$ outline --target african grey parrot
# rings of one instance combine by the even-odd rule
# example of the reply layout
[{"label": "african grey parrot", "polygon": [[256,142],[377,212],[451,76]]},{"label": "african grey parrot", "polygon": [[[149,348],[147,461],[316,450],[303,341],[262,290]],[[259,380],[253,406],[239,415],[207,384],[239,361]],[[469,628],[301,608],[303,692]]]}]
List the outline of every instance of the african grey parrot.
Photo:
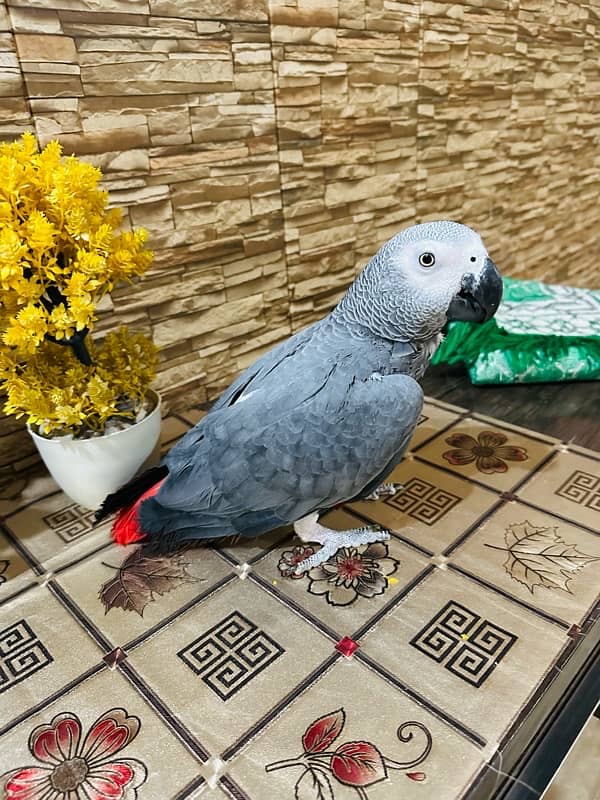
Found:
[{"label": "african grey parrot", "polygon": [[116,540],[124,543],[146,537],[150,545],[163,552],[185,542],[235,535],[254,537],[289,523],[304,542],[319,543],[323,547],[296,567],[301,573],[327,560],[340,548],[389,538],[389,532],[371,528],[335,532],[319,524],[318,517],[338,504],[370,496],[399,463],[416,426],[424,400],[419,381],[441,339],[441,331],[448,320],[486,321],[495,313],[502,295],[502,280],[478,233],[456,222],[440,221],[416,225],[400,232],[380,248],[329,315],[273,348],[250,367],[227,389],[203,419],[176,444],[159,465],[107,497],[97,517],[122,509],[113,528]]}]

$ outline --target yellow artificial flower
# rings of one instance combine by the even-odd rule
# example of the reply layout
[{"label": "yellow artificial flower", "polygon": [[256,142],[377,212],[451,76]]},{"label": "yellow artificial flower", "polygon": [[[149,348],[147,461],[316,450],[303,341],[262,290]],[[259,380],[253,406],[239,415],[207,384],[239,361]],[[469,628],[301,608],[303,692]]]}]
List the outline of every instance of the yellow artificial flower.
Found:
[{"label": "yellow artificial flower", "polygon": [[108,224],[101,224],[96,230],[90,233],[89,242],[90,247],[105,254],[109,252],[111,248],[113,239],[113,228]]},{"label": "yellow artificial flower", "polygon": [[60,304],[52,310],[49,316],[49,331],[56,339],[70,338],[74,332],[74,320],[72,315],[68,313],[63,304]]},{"label": "yellow artificial flower", "polygon": [[38,345],[44,338],[48,328],[45,312],[39,306],[29,303],[17,313],[16,317],[11,320],[3,336],[4,343],[9,346],[15,347],[26,353],[33,353]]},{"label": "yellow artificial flower", "polygon": [[88,230],[88,219],[84,207],[69,204],[66,199],[63,199],[62,204],[65,208],[65,229],[74,239],[83,238]]},{"label": "yellow artificial flower", "polygon": [[34,250],[44,251],[53,247],[58,232],[53,224],[47,219],[43,213],[37,210],[33,210],[23,226],[24,233],[29,247]]},{"label": "yellow artificial flower", "polygon": [[76,324],[76,329],[81,330],[89,326],[96,318],[94,312],[94,307],[89,294],[84,293],[78,296],[71,296],[69,303],[69,307],[71,318]]},{"label": "yellow artificial flower", "polygon": [[89,276],[104,272],[106,269],[106,259],[101,255],[95,252],[89,252],[82,249],[78,249],[73,268]]},{"label": "yellow artificial flower", "polygon": [[89,291],[91,290],[91,285],[90,277],[82,272],[73,271],[66,281],[62,289],[63,295],[68,298],[74,298],[85,294],[88,299],[90,299]]},{"label": "yellow artificial flower", "polygon": [[0,231],[0,264],[18,264],[23,257],[27,254],[27,245],[21,238],[18,232],[8,226],[4,226]]},{"label": "yellow artificial flower", "polygon": [[[143,274],[152,262],[152,253],[146,249],[147,232],[142,229],[120,232],[121,210],[108,207],[108,193],[100,188],[101,170],[73,156],[64,158],[59,142],[52,142],[39,152],[34,134],[28,133],[13,143],[0,143],[0,391],[6,395],[5,411],[40,426],[44,434],[101,430],[106,421],[116,413],[134,418],[153,378],[157,362],[157,350],[142,334],[131,334],[124,328],[107,335],[103,343],[95,345],[88,335],[85,340],[92,359],[91,367],[78,362],[71,347],[48,341],[47,334],[59,340],[72,336],[74,332],[93,327],[97,302],[118,282]],[[46,299],[56,297],[56,291],[64,300],[53,308]],[[134,406],[128,412],[122,411],[124,401]]]}]

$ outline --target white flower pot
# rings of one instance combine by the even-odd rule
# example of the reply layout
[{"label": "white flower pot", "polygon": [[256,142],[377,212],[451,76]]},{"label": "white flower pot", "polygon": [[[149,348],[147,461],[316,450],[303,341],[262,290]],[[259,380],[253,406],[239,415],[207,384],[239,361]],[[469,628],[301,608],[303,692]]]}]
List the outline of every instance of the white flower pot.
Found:
[{"label": "white flower pot", "polygon": [[78,440],[61,437],[53,439],[40,436],[28,427],[30,433],[45,464],[55,481],[70,498],[82,506],[91,509],[98,509],[107,494],[115,491],[134,476],[141,467],[150,466],[158,461],[161,423],[160,397],[152,392],[156,400],[156,406],[149,415],[139,422],[123,430],[104,436]]}]

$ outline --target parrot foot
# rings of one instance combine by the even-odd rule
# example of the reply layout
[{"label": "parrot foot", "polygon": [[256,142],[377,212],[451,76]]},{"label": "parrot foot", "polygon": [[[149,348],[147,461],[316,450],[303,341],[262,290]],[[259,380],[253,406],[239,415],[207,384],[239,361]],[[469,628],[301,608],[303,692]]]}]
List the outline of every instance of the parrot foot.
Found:
[{"label": "parrot foot", "polygon": [[322,546],[319,550],[308,558],[296,565],[295,574],[303,574],[311,569],[324,563],[339,550],[346,547],[354,547],[379,541],[384,541],[390,539],[390,532],[384,529],[372,527],[365,527],[340,531],[327,528],[319,524],[317,514],[313,514],[294,523],[295,532],[303,542],[320,543]]},{"label": "parrot foot", "polygon": [[405,487],[400,483],[383,483],[363,499],[367,501],[376,501],[383,497],[393,496]]}]

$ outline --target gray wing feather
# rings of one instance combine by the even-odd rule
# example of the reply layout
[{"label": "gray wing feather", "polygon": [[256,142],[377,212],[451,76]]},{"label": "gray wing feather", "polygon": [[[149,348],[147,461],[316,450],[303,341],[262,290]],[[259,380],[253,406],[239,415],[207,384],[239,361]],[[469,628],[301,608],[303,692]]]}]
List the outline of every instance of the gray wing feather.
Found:
[{"label": "gray wing feather", "polygon": [[279,409],[276,397],[265,412],[265,396],[260,392],[241,403],[215,410],[205,418],[187,460],[184,449],[169,465],[170,474],[157,495],[143,504],[147,508],[142,520],[152,521],[152,510],[159,512],[162,530],[182,531],[182,538],[203,538],[235,532],[245,535],[255,535],[354,497],[376,477],[389,473],[399,461],[418,420],[423,398],[421,387],[407,375],[394,375],[350,383],[332,370],[327,378],[308,394],[300,392],[300,381],[294,407]]}]

